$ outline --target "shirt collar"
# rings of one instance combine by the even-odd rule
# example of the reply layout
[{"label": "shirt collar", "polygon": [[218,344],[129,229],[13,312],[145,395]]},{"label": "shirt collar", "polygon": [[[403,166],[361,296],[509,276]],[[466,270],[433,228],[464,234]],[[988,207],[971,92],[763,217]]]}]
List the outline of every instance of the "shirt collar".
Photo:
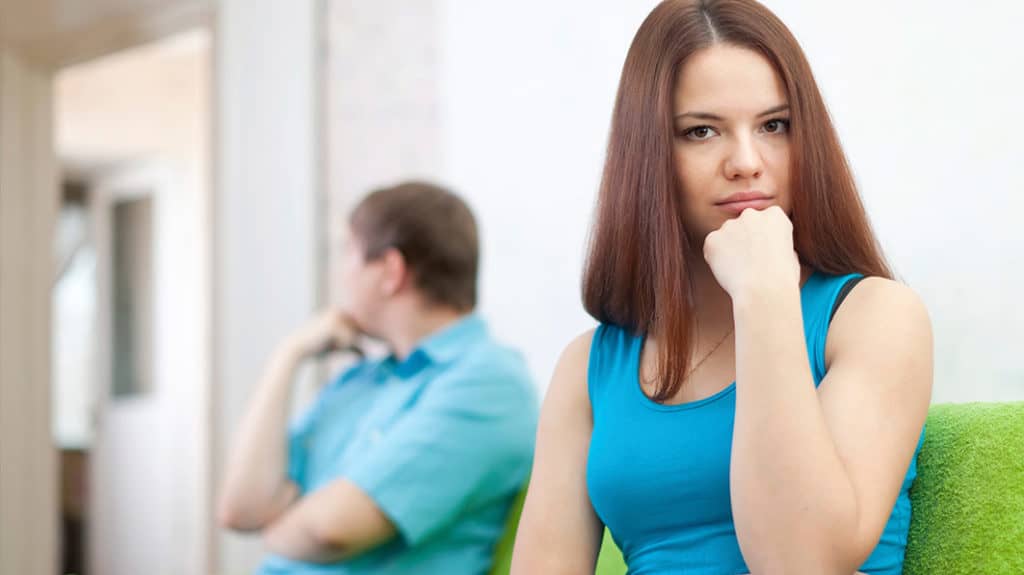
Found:
[{"label": "shirt collar", "polygon": [[418,353],[425,355],[432,363],[445,362],[454,359],[464,352],[469,345],[487,336],[487,328],[485,322],[475,313],[466,316],[431,334],[419,342],[410,355],[410,358]]},{"label": "shirt collar", "polygon": [[487,325],[477,314],[470,314],[421,339],[402,362],[392,353],[381,361],[380,367],[385,368],[387,372],[402,378],[411,377],[430,364],[443,363],[457,358],[471,344],[487,336]]}]

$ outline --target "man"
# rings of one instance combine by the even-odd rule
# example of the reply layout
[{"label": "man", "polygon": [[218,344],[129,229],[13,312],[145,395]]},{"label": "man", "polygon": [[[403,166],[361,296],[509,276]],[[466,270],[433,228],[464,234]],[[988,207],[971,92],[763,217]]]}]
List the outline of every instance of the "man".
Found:
[{"label": "man", "polygon": [[[342,309],[326,311],[286,339],[276,349],[244,417],[228,463],[219,505],[219,522],[231,529],[261,532],[269,553],[259,574],[479,574],[487,571],[512,501],[529,473],[537,415],[537,400],[521,355],[494,342],[481,318],[473,313],[477,295],[478,241],[476,225],[470,209],[455,195],[427,183],[409,183],[371,193],[351,213],[342,270],[346,302]],[[383,358],[361,360],[324,387],[310,411],[288,431],[286,421],[293,374],[302,360],[328,351],[350,349],[361,334],[386,342],[391,354]]]}]

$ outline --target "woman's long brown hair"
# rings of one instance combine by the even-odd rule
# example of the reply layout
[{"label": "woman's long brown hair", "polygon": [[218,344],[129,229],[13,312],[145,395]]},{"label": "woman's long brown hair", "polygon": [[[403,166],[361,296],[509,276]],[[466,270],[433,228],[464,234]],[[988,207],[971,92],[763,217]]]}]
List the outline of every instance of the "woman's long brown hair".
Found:
[{"label": "woman's long brown hair", "polygon": [[832,274],[853,273],[891,278],[891,273],[871,229],[837,135],[804,53],[787,27],[765,7],[752,0],[665,0],[644,20],[629,49],[620,80],[597,207],[583,279],[583,300],[586,311],[600,322],[618,325],[637,335],[653,335],[659,343],[657,401],[666,401],[680,390],[688,373],[694,321],[688,260],[693,253],[681,216],[681,188],[673,163],[673,97],[678,73],[689,56],[718,42],[752,49],[766,57],[776,70],[786,90],[791,116],[791,190],[795,248],[802,263],[820,272]]}]

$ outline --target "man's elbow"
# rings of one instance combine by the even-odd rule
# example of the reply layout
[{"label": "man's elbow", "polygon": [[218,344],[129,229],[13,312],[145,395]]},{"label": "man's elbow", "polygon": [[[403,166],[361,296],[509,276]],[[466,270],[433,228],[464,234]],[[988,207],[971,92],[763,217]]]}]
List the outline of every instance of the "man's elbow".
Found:
[{"label": "man's elbow", "polygon": [[219,498],[216,510],[216,521],[222,528],[244,532],[248,532],[260,530],[266,527],[290,506],[298,495],[298,489],[294,484],[288,483],[273,492],[262,494],[258,492],[225,489]]},{"label": "man's elbow", "polygon": [[221,498],[218,504],[216,512],[216,519],[217,523],[221,528],[241,532],[249,532],[256,531],[264,527],[263,522],[242,504],[229,498]]}]

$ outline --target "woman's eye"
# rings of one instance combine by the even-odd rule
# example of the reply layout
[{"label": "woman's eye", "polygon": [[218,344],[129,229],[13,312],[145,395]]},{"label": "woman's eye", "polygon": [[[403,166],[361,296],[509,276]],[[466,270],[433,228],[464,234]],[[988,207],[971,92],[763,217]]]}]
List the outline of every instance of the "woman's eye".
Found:
[{"label": "woman's eye", "polygon": [[765,123],[764,128],[765,132],[775,134],[788,132],[789,126],[789,121],[782,119],[774,119]]},{"label": "woman's eye", "polygon": [[697,141],[706,140],[716,134],[713,128],[706,126],[697,126],[686,131],[685,135],[688,139]]}]

